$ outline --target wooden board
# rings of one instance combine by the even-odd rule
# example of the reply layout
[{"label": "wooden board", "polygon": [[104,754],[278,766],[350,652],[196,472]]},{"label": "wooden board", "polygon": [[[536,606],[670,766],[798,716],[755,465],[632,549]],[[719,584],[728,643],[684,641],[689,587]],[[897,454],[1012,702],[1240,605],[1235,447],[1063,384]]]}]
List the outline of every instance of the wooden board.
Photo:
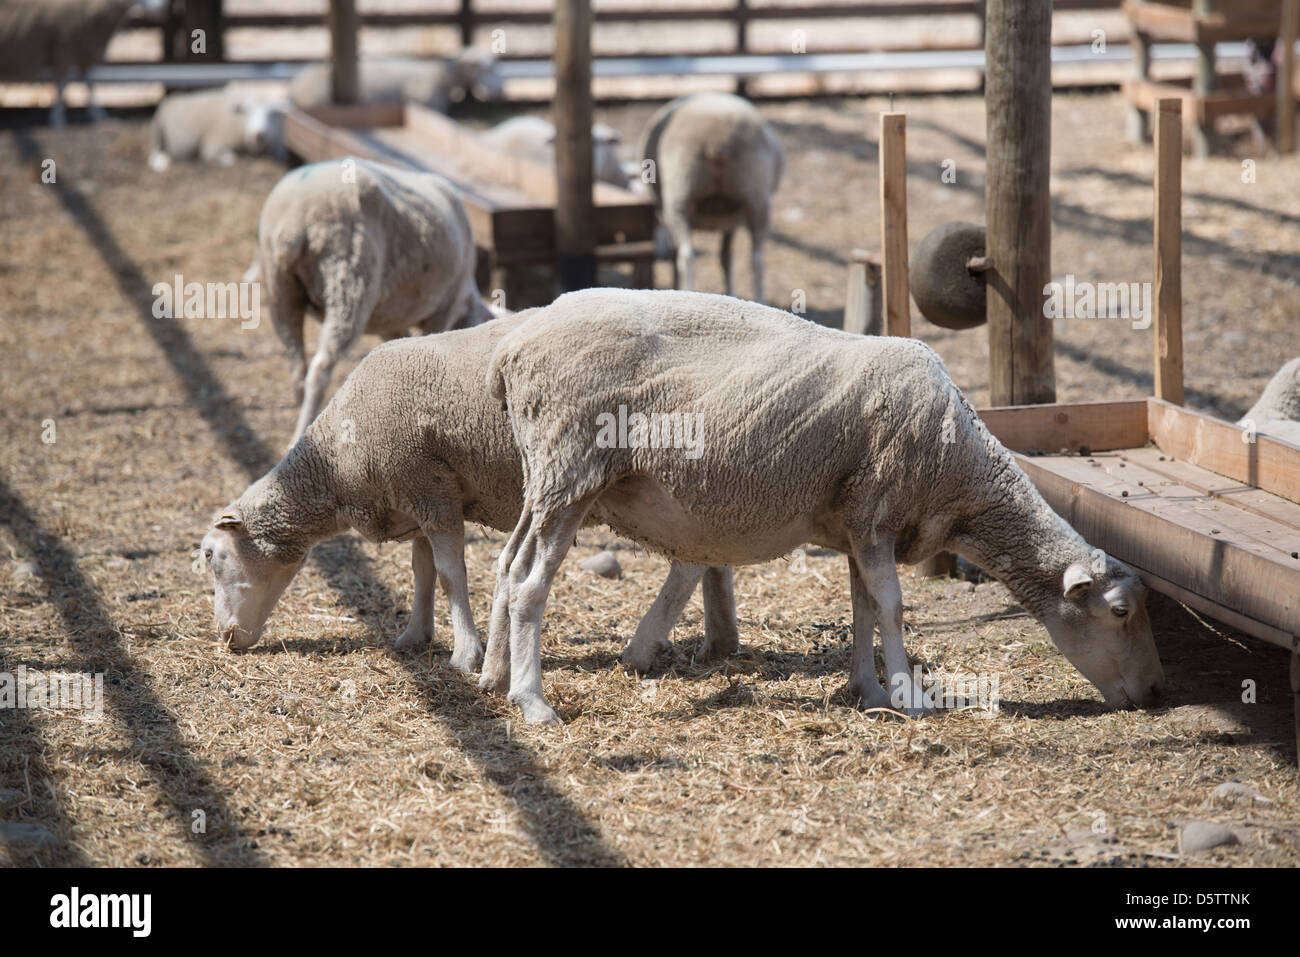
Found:
[{"label": "wooden board", "polygon": [[[331,107],[308,111],[292,110],[285,116],[285,142],[289,151],[311,162],[353,156],[410,169],[436,172],[451,181],[460,191],[477,245],[489,251],[496,266],[554,265],[554,210],[556,190],[555,172],[550,165],[497,150],[457,122],[413,102],[402,106],[367,106]],[[601,182],[593,190],[598,259],[611,262],[653,260],[655,214],[651,200]]]},{"label": "wooden board", "polygon": [[1255,37],[1273,37],[1277,35],[1279,20],[1278,0],[1218,0],[1214,12],[1198,14],[1192,11],[1188,4],[1145,2],[1141,0],[1125,0],[1122,7],[1134,29],[1157,40],[1201,44],[1237,41]]},{"label": "wooden board", "polygon": [[1240,427],[1152,398],[1128,402],[994,408],[979,413],[988,427],[1008,447],[1047,500],[1089,542],[1138,569],[1149,586],[1252,635],[1295,651],[1300,643],[1300,448],[1244,432]]}]

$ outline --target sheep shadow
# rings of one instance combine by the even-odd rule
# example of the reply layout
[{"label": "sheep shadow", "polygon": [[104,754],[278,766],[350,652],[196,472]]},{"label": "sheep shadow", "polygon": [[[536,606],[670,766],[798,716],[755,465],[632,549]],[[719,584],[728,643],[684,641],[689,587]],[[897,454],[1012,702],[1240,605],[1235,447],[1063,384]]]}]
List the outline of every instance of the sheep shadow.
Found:
[{"label": "sheep shadow", "polygon": [[[253,479],[267,471],[280,458],[249,426],[234,395],[226,388],[184,327],[178,323],[156,320],[151,313],[152,285],[118,241],[111,228],[74,184],[62,180],[48,188],[85,234],[109,270],[124,300],[137,304],[137,318],[181,383],[188,406],[200,417],[229,457]],[[488,780],[519,808],[529,822],[539,848],[550,864],[612,866],[624,863],[621,857],[605,846],[600,835],[572,799],[553,786],[531,752],[511,740],[504,717],[489,712],[480,702],[427,696],[430,713],[452,731],[456,744],[474,757]],[[312,557],[339,598],[364,623],[375,645],[392,643],[382,626],[387,611],[395,606],[394,595],[376,575],[369,559],[348,539],[339,539],[313,551]],[[134,696],[153,703],[145,711],[158,718],[171,762],[181,766],[161,774],[164,785],[180,807],[181,797],[196,789],[208,796],[206,807],[219,806],[215,790],[187,750],[170,718],[148,689],[147,676],[128,670]],[[102,632],[118,634],[64,546],[58,545],[60,564],[68,567],[82,608],[98,609],[97,624]],[[14,133],[23,161],[30,162],[42,155],[37,142],[25,129]],[[402,662],[419,686],[427,692],[431,684],[416,663],[406,659]],[[52,536],[32,534],[26,544],[39,560]],[[11,512],[17,498],[0,486]],[[460,719],[466,706],[477,719],[467,724]],[[244,863],[256,860],[246,850]]]}]

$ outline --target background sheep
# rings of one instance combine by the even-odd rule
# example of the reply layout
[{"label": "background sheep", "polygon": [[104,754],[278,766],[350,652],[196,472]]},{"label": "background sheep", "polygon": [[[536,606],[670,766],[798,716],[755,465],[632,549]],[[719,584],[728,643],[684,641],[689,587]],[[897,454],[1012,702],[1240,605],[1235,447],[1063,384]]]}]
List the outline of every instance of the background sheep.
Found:
[{"label": "background sheep", "polygon": [[[445,60],[362,59],[358,65],[359,101],[366,103],[402,103],[412,100],[440,112],[446,112],[450,104],[464,100],[469,93],[481,101],[496,100],[502,96],[502,82],[495,57],[481,49],[467,48],[457,57]],[[308,65],[296,75],[289,88],[290,101],[303,110],[332,104],[331,73],[328,62]]]},{"label": "background sheep", "polygon": [[[555,128],[553,124],[539,117],[521,116],[504,121],[481,135],[483,139],[500,150],[553,165],[555,161]],[[592,125],[593,157],[593,174],[595,179],[624,188],[628,187],[629,178],[617,151],[622,135],[611,127],[600,123]]]},{"label": "background sheep", "polygon": [[[273,327],[290,352],[297,400],[302,403],[294,440],[302,435],[323,404],[336,361],[367,331],[389,338],[407,335],[413,325],[427,333],[476,324],[491,318],[474,285],[476,251],[465,210],[452,184],[436,174],[407,171],[349,157],[310,165],[288,172],[267,197],[259,221],[257,258],[244,280],[264,279]],[[315,354],[308,368],[303,340],[304,310],[309,306],[321,316],[322,326]]]},{"label": "background sheep", "polygon": [[112,35],[122,23],[130,9],[137,6],[149,12],[158,12],[164,8],[167,0],[5,0],[0,6],[0,77],[28,80],[37,79],[44,70],[50,70],[56,83],[56,98],[51,110],[51,126],[61,129],[67,123],[63,89],[74,70],[86,84],[91,117],[97,120],[104,118],[103,110],[95,104],[93,86],[87,75],[91,67],[101,60]]},{"label": "background sheep", "polygon": [[[1046,626],[1053,641],[1114,707],[1147,703],[1164,680],[1145,610],[1145,589],[1133,570],[1093,549],[1048,506],[1005,448],[986,430],[933,351],[915,339],[858,336],[824,328],[777,310],[724,297],[671,291],[591,290],[565,295],[502,338],[492,359],[488,385],[508,406],[517,441],[525,457],[525,507],[498,563],[498,578],[509,582],[510,647],[491,634],[481,684],[508,691],[529,722],[558,720],[541,693],[539,640],[541,617],[552,578],[577,529],[589,513],[651,548],[688,562],[733,565],[772,560],[810,541],[848,554],[855,634],[849,693],[869,706],[919,709],[924,695],[909,673],[903,642],[901,593],[895,561],[916,562],[940,550],[956,551],[993,573]],[[698,414],[704,431],[698,456],[634,441],[608,448],[595,435],[601,414],[622,407],[648,415]],[[872,625],[880,627],[891,695],[876,680]]]},{"label": "background sheep", "polygon": [[694,289],[694,252],[691,229],[722,231],[720,252],[727,294],[732,295],[732,241],[735,229],[744,225],[751,235],[754,300],[763,302],[763,246],[769,226],[771,197],[778,187],[785,161],[780,140],[750,102],[730,94],[704,93],[674,99],[651,117],[639,151],[641,159],[654,162],[649,186],[676,252],[677,288]]},{"label": "background sheep", "polygon": [[157,171],[165,170],[173,159],[188,160],[197,158],[206,163],[231,165],[237,152],[256,155],[269,153],[283,159],[283,125],[284,101],[256,94],[223,89],[197,92],[169,94],[156,108],[149,130],[149,166]]},{"label": "background sheep", "polygon": [[1237,423],[1242,426],[1253,425],[1254,430],[1290,443],[1300,445],[1300,357],[1287,361],[1269,381],[1256,404]]},{"label": "background sheep", "polygon": [[[428,640],[433,635],[433,581],[435,570],[450,605],[455,642],[452,665],[470,671],[481,661],[481,646],[469,604],[464,561],[463,523],[470,520],[502,531],[514,527],[522,502],[522,472],[508,417],[484,386],[489,359],[500,338],[523,320],[513,315],[472,329],[384,344],[367,355],[302,438],[276,466],[227,508],[201,543],[215,582],[214,609],[219,636],[238,649],[255,644],[273,607],[314,544],[350,527],[372,541],[412,539],[415,586],[410,623],[395,644],[402,649]],[[737,644],[730,569],[710,569],[705,579],[706,654],[729,654]],[[674,562],[663,591],[638,630],[646,642],[664,643],[681,609],[676,604],[682,581],[699,579],[693,568]],[[493,629],[506,627],[505,592],[493,607]],[[676,609],[669,619],[663,612],[669,604]]]}]

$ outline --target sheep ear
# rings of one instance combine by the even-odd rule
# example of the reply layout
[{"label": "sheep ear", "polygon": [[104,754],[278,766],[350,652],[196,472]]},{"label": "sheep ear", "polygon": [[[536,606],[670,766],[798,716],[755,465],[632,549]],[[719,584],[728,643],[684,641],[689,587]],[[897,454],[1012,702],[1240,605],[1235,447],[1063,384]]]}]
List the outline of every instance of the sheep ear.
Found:
[{"label": "sheep ear", "polygon": [[242,516],[238,510],[232,509],[221,514],[214,522],[214,527],[218,528],[235,529],[243,527],[243,520]]},{"label": "sheep ear", "polygon": [[1082,599],[1087,593],[1093,581],[1086,567],[1078,562],[1067,567],[1064,574],[1064,594],[1067,599],[1076,601]]}]

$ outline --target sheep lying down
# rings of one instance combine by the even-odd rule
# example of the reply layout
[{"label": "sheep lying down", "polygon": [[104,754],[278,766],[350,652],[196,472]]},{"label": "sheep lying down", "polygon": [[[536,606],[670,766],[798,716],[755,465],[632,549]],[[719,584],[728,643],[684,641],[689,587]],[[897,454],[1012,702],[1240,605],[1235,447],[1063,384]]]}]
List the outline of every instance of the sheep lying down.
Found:
[{"label": "sheep lying down", "polygon": [[[481,101],[498,100],[502,97],[503,85],[495,56],[484,50],[468,46],[457,56],[446,60],[436,59],[364,58],[358,64],[358,94],[361,102],[371,104],[402,104],[411,100],[439,112],[446,112],[451,104],[462,101],[470,94]],[[320,108],[332,104],[331,68],[329,63],[315,63],[303,68],[290,83],[289,96],[294,105],[302,109]]]},{"label": "sheep lying down", "polygon": [[150,125],[149,140],[150,145],[149,166],[158,173],[168,168],[173,160],[200,160],[205,163],[227,166],[233,164],[238,153],[253,155],[271,154],[280,157],[283,153],[282,136],[283,116],[286,104],[278,99],[256,94],[221,89],[169,94],[157,107]]},{"label": "sheep lying down", "polygon": [[1283,365],[1266,386],[1259,400],[1238,422],[1240,426],[1251,428],[1258,432],[1291,444],[1300,445],[1300,358],[1294,358]]},{"label": "sheep lying down", "polygon": [[[316,543],[352,527],[370,541],[411,540],[415,588],[410,622],[395,644],[400,648],[421,644],[433,636],[434,575],[440,580],[450,608],[454,636],[453,667],[476,670],[483,652],[469,604],[464,559],[463,525],[467,520],[500,530],[512,529],[523,504],[521,462],[504,409],[484,389],[489,357],[500,338],[521,323],[524,313],[465,330],[386,343],[369,352],[307,431],[278,464],[223,511],[200,546],[215,581],[214,608],[218,634],[230,647],[247,648],[256,643],[274,606]],[[705,657],[724,657],[738,647],[731,571],[720,567],[704,573]],[[662,647],[686,600],[703,570],[674,561],[666,584],[637,633],[643,644]],[[493,602],[492,629],[507,627],[506,592],[499,590]]]},{"label": "sheep lying down", "polygon": [[[302,435],[322,407],[336,361],[366,332],[390,338],[407,335],[414,325],[426,333],[474,325],[492,318],[475,285],[476,249],[465,209],[453,184],[437,174],[404,170],[364,160],[348,158],[313,164],[288,172],[269,194],[259,218],[257,256],[244,279],[262,278],[273,327],[290,354],[297,402],[301,405],[294,441]],[[306,309],[321,316],[322,326],[314,357],[307,363],[303,335]]]},{"label": "sheep lying down", "polygon": [[[529,722],[557,721],[542,692],[539,644],[541,618],[551,582],[577,528],[585,521],[605,521],[636,541],[694,567],[769,561],[809,542],[847,554],[854,627],[849,693],[870,707],[902,707],[914,714],[925,699],[910,675],[903,643],[901,592],[895,562],[915,563],[943,549],[961,554],[993,573],[1046,628],[1055,644],[1113,706],[1144,705],[1159,693],[1164,679],[1145,609],[1145,589],[1134,570],[1090,547],[1044,500],[1004,447],[987,431],[932,349],[913,339],[858,336],[824,328],[781,311],[726,297],[686,292],[595,289],[564,295],[503,337],[490,361],[489,388],[506,405],[525,461],[524,509],[497,565],[510,608],[509,641],[495,628],[490,636],[480,685],[508,692]],[[688,450],[645,441],[600,442],[598,431],[624,409],[646,417],[694,415],[697,441]],[[873,628],[881,630],[889,692],[876,677],[873,655]]]}]

